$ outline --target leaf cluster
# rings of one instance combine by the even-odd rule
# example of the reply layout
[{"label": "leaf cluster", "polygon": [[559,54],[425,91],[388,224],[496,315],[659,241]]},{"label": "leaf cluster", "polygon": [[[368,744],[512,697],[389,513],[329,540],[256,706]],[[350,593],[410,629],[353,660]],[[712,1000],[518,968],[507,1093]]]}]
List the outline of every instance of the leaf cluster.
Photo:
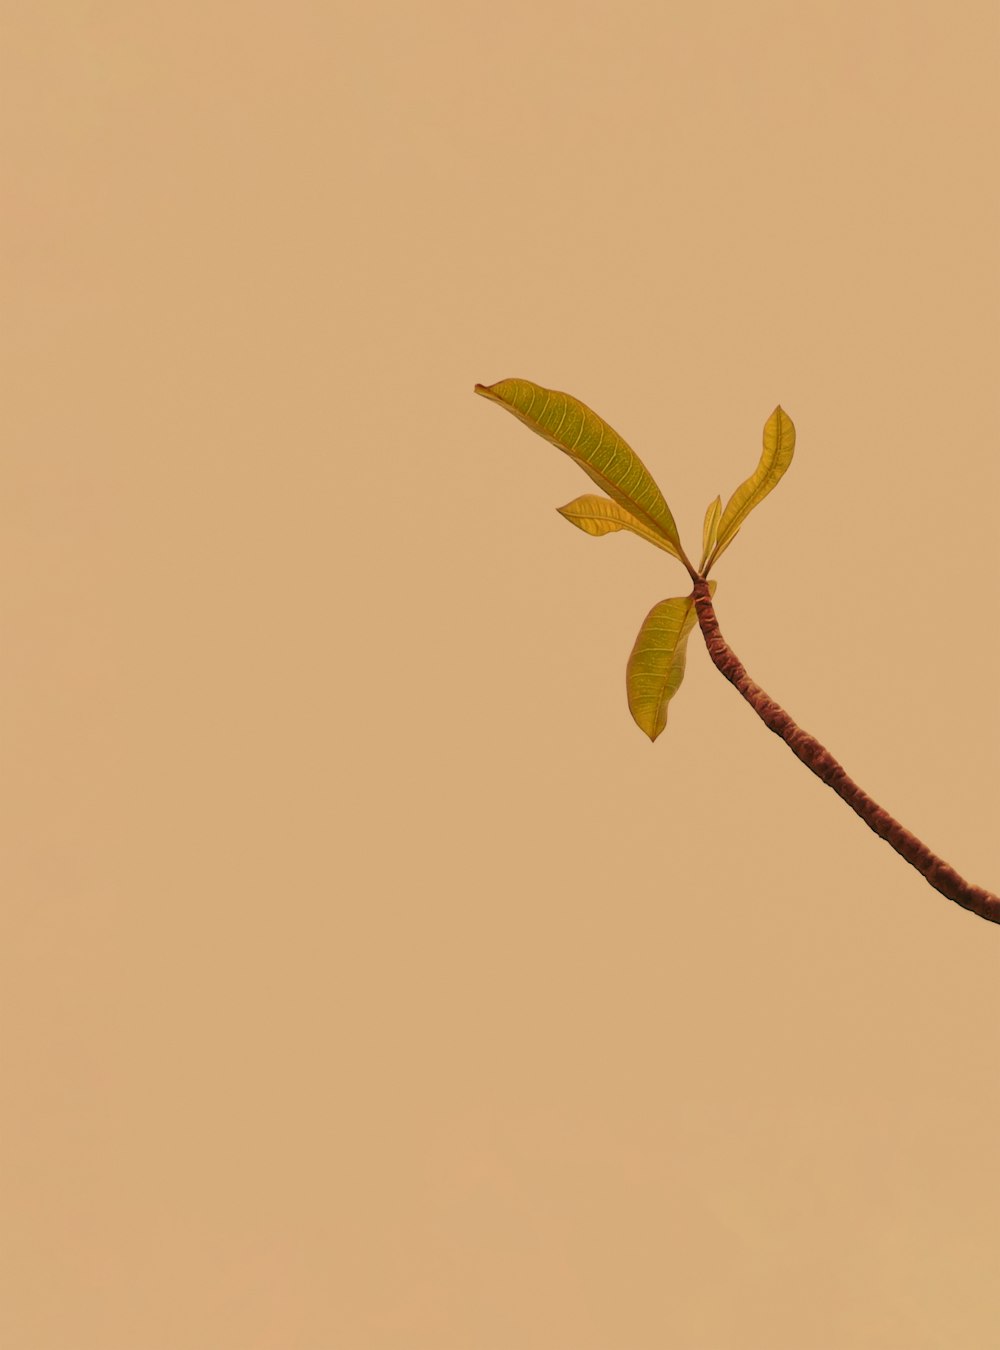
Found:
[{"label": "leaf cluster", "polygon": [[[701,560],[695,569],[684,549],[672,513],[658,485],[636,453],[598,414],[570,395],[542,387],[523,379],[506,379],[488,387],[477,383],[474,391],[504,408],[572,458],[606,495],[586,494],[557,509],[563,517],[588,534],[597,537],[628,530],[679,560],[694,582],[706,579],[711,568],[735,538],[749,513],[772,491],[791,463],[795,442],[793,422],[779,405],[764,426],[762,455],[754,472],[734,490],[724,509],[719,495],[708,505],[703,523]],[[638,726],[654,741],[666,726],[668,706],[683,680],[688,637],[697,619],[693,595],[663,599],[651,608],[640,628],[626,667],[626,686],[629,709]]]}]

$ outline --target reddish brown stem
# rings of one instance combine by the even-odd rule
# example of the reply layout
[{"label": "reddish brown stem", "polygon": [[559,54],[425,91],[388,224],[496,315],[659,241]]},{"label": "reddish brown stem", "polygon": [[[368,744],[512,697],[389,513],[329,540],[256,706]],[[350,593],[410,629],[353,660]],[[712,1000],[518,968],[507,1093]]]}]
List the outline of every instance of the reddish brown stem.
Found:
[{"label": "reddish brown stem", "polygon": [[888,843],[936,889],[949,899],[990,922],[1000,923],[1000,897],[969,883],[865,793],[850,777],[829,751],[804,730],[752,680],[721,634],[706,580],[697,579],[693,593],[699,622],[711,658],[720,671],[738,690],[771,731],[781,737],[798,758],[841,797],[871,829]]}]

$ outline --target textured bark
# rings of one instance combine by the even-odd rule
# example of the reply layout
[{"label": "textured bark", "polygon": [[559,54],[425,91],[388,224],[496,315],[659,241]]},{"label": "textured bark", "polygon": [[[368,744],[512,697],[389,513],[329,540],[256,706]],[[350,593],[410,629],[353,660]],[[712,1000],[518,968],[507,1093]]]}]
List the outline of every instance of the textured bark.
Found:
[{"label": "textured bark", "polygon": [[706,581],[697,580],[693,592],[700,626],[711,658],[720,671],[738,690],[768,727],[784,741],[798,758],[841,797],[871,829],[888,843],[937,890],[949,899],[990,922],[1000,923],[1000,897],[969,883],[865,793],[823,745],[805,731],[753,681],[721,635]]}]

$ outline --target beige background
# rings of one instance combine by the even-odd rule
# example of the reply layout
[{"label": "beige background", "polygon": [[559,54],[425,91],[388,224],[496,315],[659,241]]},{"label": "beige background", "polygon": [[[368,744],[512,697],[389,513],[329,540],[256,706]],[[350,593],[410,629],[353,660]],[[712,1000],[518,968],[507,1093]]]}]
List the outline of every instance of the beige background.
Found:
[{"label": "beige background", "polygon": [[969,1350],[997,1345],[1000,1325],[1000,932],[946,903],[799,766],[716,674],[697,640],[665,735],[651,748],[627,717],[623,667],[641,617],[686,580],[676,564],[631,538],[587,540],[553,511],[590,484],[570,462],[471,391],[515,374],[577,393],[630,439],[662,483],[686,539],[757,462],[762,422],[780,399],[798,424],[797,461],[717,569],[722,628],[758,680],[840,756],[867,789],[974,881],[1000,886],[997,677],[1000,216],[996,5],[905,0],[732,3],[182,3],[5,5],[4,444],[0,482],[2,1345],[15,1350]]}]

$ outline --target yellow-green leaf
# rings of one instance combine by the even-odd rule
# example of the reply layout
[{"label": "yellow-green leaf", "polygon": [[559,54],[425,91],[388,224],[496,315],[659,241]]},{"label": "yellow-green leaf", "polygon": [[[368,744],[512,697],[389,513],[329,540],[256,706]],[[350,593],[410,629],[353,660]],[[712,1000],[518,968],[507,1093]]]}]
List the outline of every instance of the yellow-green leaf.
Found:
[{"label": "yellow-green leaf", "polygon": [[593,536],[601,536],[617,531],[628,530],[660,548],[676,556],[674,549],[661,535],[653,531],[613,500],[595,495],[587,494],[557,509],[562,516],[585,532]]},{"label": "yellow-green leaf", "polygon": [[[717,547],[712,562],[713,565],[734,540],[738,535],[740,529],[736,529],[722,542]],[[703,564],[702,572],[704,573],[705,568]]]},{"label": "yellow-green leaf", "polygon": [[705,564],[716,544],[721,513],[721,496],[717,496],[709,505],[706,511],[703,529],[703,551],[700,564],[700,570],[704,568]]},{"label": "yellow-green leaf", "polygon": [[[633,718],[642,731],[654,742],[666,725],[669,700],[676,694],[684,676],[688,636],[698,619],[693,598],[689,596],[664,600],[655,605],[643,621],[627,664],[626,679],[628,705]],[[715,581],[708,583],[714,595]]]},{"label": "yellow-green leaf", "polygon": [[717,544],[710,562],[714,562],[731,542],[746,517],[776,485],[791,463],[795,444],[795,429],[791,420],[779,405],[766,422],[764,430],[762,454],[756,472],[736,489],[726,506],[719,524]]},{"label": "yellow-green leaf", "polygon": [[665,540],[676,557],[686,562],[673,516],[659,488],[637,455],[599,415],[570,395],[541,387],[523,379],[511,378],[490,386],[476,385],[474,391],[503,406],[536,432],[569,455],[602,490],[634,517]]}]

